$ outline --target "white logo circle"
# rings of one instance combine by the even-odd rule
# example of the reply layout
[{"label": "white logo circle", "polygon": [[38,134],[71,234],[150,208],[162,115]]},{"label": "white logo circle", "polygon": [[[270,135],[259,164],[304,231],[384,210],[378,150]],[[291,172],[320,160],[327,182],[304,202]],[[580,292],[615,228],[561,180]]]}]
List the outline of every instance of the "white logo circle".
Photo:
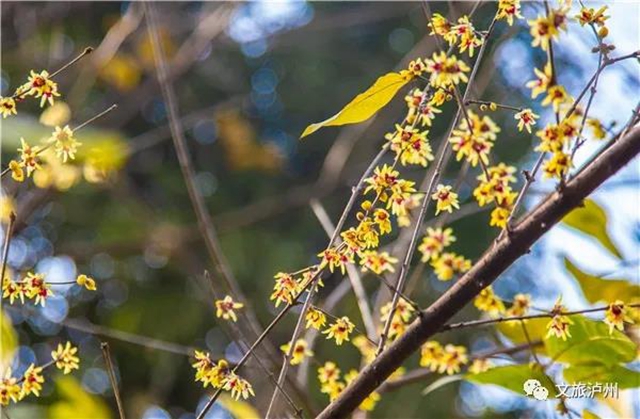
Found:
[{"label": "white logo circle", "polygon": [[549,394],[548,390],[544,387],[543,386],[539,386],[534,389],[533,393],[533,397],[538,400],[541,401],[547,400],[548,394]]},{"label": "white logo circle", "polygon": [[529,396],[533,395],[534,390],[537,388],[541,387],[541,383],[538,380],[534,379],[530,379],[526,381],[525,382],[523,386],[524,392]]}]

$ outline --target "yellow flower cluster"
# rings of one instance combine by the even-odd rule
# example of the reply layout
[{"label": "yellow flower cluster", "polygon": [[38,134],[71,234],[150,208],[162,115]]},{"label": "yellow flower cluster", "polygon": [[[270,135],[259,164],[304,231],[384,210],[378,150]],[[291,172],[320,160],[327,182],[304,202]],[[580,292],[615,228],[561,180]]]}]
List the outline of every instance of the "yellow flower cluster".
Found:
[{"label": "yellow flower cluster", "polygon": [[427,368],[434,372],[444,373],[451,375],[460,372],[461,366],[468,363],[467,351],[465,347],[448,344],[444,347],[436,341],[428,341],[422,346],[421,351],[420,366]]},{"label": "yellow flower cluster", "polygon": [[470,69],[464,61],[458,59],[453,55],[448,57],[445,52],[435,52],[432,57],[433,58],[425,60],[426,68],[426,72],[430,74],[430,85],[434,88],[442,88],[447,89],[453,85],[457,85],[462,82],[466,83],[469,80],[465,73],[469,73]]},{"label": "yellow flower cluster", "polygon": [[0,97],[0,114],[5,118],[8,116],[17,114],[16,100],[20,101],[29,96],[36,98],[40,98],[40,107],[44,107],[45,103],[54,104],[54,98],[60,96],[57,83],[52,80],[48,72],[44,70],[38,73],[32,70],[27,82],[16,89],[15,93],[10,97]]},{"label": "yellow flower cluster", "polygon": [[250,383],[236,374],[229,366],[228,362],[222,359],[217,362],[212,361],[209,353],[199,351],[195,351],[195,356],[196,362],[191,366],[196,370],[195,379],[196,382],[202,382],[204,388],[210,385],[214,388],[231,392],[231,396],[237,400],[241,397],[245,399],[255,395],[252,387]]},{"label": "yellow flower cluster", "polygon": [[[414,307],[402,298],[400,298],[397,303],[391,322],[389,332],[387,338],[391,341],[400,336],[405,332],[407,327],[411,321],[415,311]],[[381,324],[386,324],[390,314],[392,306],[392,302],[389,302],[381,307]]]},{"label": "yellow flower cluster", "polygon": [[22,400],[27,396],[32,394],[39,398],[42,385],[45,380],[42,374],[43,367],[39,367],[31,363],[20,379],[13,376],[11,368],[7,368],[0,382],[0,405],[6,406],[11,402],[15,403]]},{"label": "yellow flower cluster", "polygon": [[474,302],[475,307],[482,311],[486,312],[492,316],[498,316],[505,312],[505,308],[504,304],[495,294],[491,286],[485,288],[475,297]]},{"label": "yellow flower cluster", "polygon": [[[321,392],[328,395],[330,400],[331,401],[335,400],[348,384],[349,385],[357,376],[359,371],[351,370],[346,374],[344,376],[344,381],[341,380],[341,371],[334,362],[328,361],[323,366],[318,369],[318,379],[320,383]],[[376,403],[380,400],[380,394],[374,391],[360,404],[359,408],[364,411],[372,411],[375,407]]]},{"label": "yellow flower cluster", "polygon": [[20,281],[13,281],[6,277],[3,283],[3,294],[2,298],[9,298],[10,304],[13,304],[16,299],[19,299],[24,304],[25,297],[34,301],[36,305],[40,304],[44,307],[47,298],[53,295],[53,293],[50,288],[50,284],[46,282],[43,274],[35,274],[30,272]]},{"label": "yellow flower cluster", "polygon": [[492,211],[491,216],[490,225],[500,228],[505,228],[510,215],[518,193],[513,190],[510,184],[516,182],[516,178],[513,175],[516,171],[515,167],[507,165],[503,163],[499,163],[498,165],[487,168],[488,180],[485,172],[477,177],[478,182],[478,186],[474,189],[473,194],[479,206],[484,206],[490,203],[495,203],[495,207]]},{"label": "yellow flower cluster", "polygon": [[422,99],[424,91],[418,88],[415,88],[404,98],[408,109],[406,118],[406,122],[410,125],[420,124],[422,126],[430,127],[437,114],[442,113],[442,111],[437,108],[437,103],[441,101],[444,102],[449,96],[449,100],[453,97],[447,94],[442,90],[438,90],[428,102],[422,104]]},{"label": "yellow flower cluster", "polygon": [[452,279],[456,272],[462,273],[468,271],[471,266],[471,262],[463,257],[451,252],[444,252],[445,248],[451,245],[456,239],[451,228],[441,229],[443,228],[429,228],[426,229],[426,234],[418,248],[422,255],[421,262],[430,262],[438,279],[445,281]]},{"label": "yellow flower cluster", "polygon": [[489,165],[488,155],[493,146],[498,134],[501,130],[490,117],[486,116],[481,117],[470,110],[467,115],[471,126],[471,128],[466,118],[462,118],[457,130],[453,130],[452,135],[449,139],[453,150],[457,152],[456,158],[459,162],[464,157],[474,168],[481,160],[484,165]]},{"label": "yellow flower cluster", "polygon": [[76,355],[77,351],[78,351],[77,347],[72,346],[71,342],[67,341],[65,345],[59,344],[56,350],[52,351],[51,355],[55,363],[56,368],[62,370],[64,374],[69,374],[73,370],[79,368],[79,359]]},{"label": "yellow flower cluster", "polygon": [[459,42],[458,47],[460,54],[468,50],[469,56],[473,57],[476,48],[483,44],[484,39],[474,27],[468,16],[463,16],[458,19],[457,24],[448,21],[445,17],[436,12],[433,16],[429,25],[431,29],[430,35],[439,35],[449,43],[449,45],[453,45]]},{"label": "yellow flower cluster", "polygon": [[57,126],[47,141],[48,144],[44,146],[33,146],[28,144],[23,137],[21,140],[21,148],[18,148],[19,160],[11,160],[8,166],[14,180],[18,182],[24,182],[26,171],[26,177],[31,177],[36,170],[42,170],[41,157],[44,152],[53,146],[57,157],[62,163],[66,163],[69,159],[73,160],[78,149],[82,144],[75,139],[73,130],[67,125],[61,128]]},{"label": "yellow flower cluster", "polygon": [[437,259],[444,249],[456,241],[456,237],[453,235],[453,231],[450,227],[445,229],[439,228],[435,228],[427,227],[426,234],[418,248],[422,255],[421,261],[426,262],[430,260]]},{"label": "yellow flower cluster", "polygon": [[[33,301],[35,305],[39,304],[44,307],[46,303],[46,299],[54,294],[51,289],[51,285],[56,285],[46,281],[44,274],[36,274],[28,272],[25,277],[18,281],[12,280],[10,274],[5,275],[2,285],[2,298],[8,298],[11,305],[18,299],[23,305],[26,298]],[[88,290],[93,291],[97,290],[95,280],[85,275],[79,275],[75,282]]]},{"label": "yellow flower cluster", "polygon": [[426,167],[429,161],[434,159],[431,146],[427,137],[428,131],[422,131],[416,128],[410,126],[404,127],[400,124],[396,124],[394,132],[386,134],[385,137],[391,144],[391,150],[395,152],[399,157],[400,163],[404,166],[411,164],[417,164]]},{"label": "yellow flower cluster", "polygon": [[360,263],[363,272],[370,271],[378,275],[380,275],[386,272],[392,273],[395,272],[394,264],[397,263],[398,259],[390,256],[388,252],[380,252],[373,250],[363,251],[360,256]]}]

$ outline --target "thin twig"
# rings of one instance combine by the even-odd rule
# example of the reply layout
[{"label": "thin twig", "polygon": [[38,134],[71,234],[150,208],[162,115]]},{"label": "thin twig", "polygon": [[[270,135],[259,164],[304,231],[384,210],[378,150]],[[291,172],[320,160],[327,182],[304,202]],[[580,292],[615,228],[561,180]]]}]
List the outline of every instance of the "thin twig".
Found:
[{"label": "thin twig", "polygon": [[[351,263],[346,266],[347,272],[347,276],[352,286],[365,328],[368,336],[372,338],[376,335],[375,326],[372,317],[372,313],[362,281],[362,279],[357,269]],[[313,211],[326,233],[331,237],[337,229],[333,225],[325,209],[317,199],[311,199],[310,204]]]},{"label": "thin twig", "polygon": [[3,299],[5,275],[8,259],[8,254],[15,221],[16,217],[15,213],[11,212],[9,216],[9,222],[6,230],[5,231],[5,238],[3,247],[2,260],[2,265],[0,275],[0,315],[4,315],[3,309],[3,305],[4,297]]},{"label": "thin twig", "polygon": [[[506,317],[501,317],[463,322],[449,324],[442,327],[440,331],[447,331],[451,330],[471,327],[488,325],[505,322],[516,321],[521,321],[530,319],[545,318],[552,318],[559,315],[566,316],[588,313],[606,311],[610,306],[605,306],[603,307],[598,307],[594,308],[556,313],[552,311],[547,313],[534,314],[530,315]],[[627,307],[633,307],[635,308],[640,307],[640,304],[628,304]]]},{"label": "thin twig", "polygon": [[109,344],[106,342],[101,342],[101,348],[103,356],[107,370],[114,394],[115,399],[120,419],[125,419],[124,409],[120,395],[117,379],[115,373],[114,367],[112,362]]}]

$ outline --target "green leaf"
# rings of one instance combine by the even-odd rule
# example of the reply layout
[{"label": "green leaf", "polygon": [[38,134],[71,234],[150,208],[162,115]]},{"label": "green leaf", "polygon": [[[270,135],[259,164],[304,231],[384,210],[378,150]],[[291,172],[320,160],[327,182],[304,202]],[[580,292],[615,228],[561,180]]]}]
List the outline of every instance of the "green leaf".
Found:
[{"label": "green leaf", "polygon": [[107,419],[112,417],[108,407],[102,398],[93,395],[85,391],[73,376],[68,376],[58,375],[54,380],[61,400],[54,403],[50,406],[48,418],[52,419],[77,417],[80,411],[83,417],[95,419]]},{"label": "green leaf", "polygon": [[[497,329],[507,338],[515,344],[521,344],[528,343],[527,337],[524,333],[521,322],[517,321],[510,321],[497,324]],[[543,340],[547,332],[547,325],[551,319],[545,318],[527,319],[525,323],[527,332],[531,341]],[[535,352],[543,354],[546,352],[544,346],[540,345],[535,348]]]},{"label": "green leaf", "polygon": [[622,362],[630,362],[635,359],[637,349],[635,344],[627,336],[615,329],[609,335],[609,328],[604,322],[591,320],[581,315],[575,315],[570,317],[574,324],[569,326],[570,337],[565,341],[554,336],[545,337],[544,342],[548,355],[556,361],[575,364],[595,363],[609,365],[615,365]]},{"label": "green leaf", "polygon": [[523,386],[526,381],[530,379],[537,379],[549,392],[550,397],[556,395],[556,388],[551,378],[536,366],[524,365],[509,365],[507,366],[499,366],[477,374],[466,374],[464,378],[465,380],[479,384],[493,384],[507,389],[524,396],[526,395]]},{"label": "green leaf", "polygon": [[618,258],[622,258],[622,256],[617,248],[613,243],[610,238],[607,231],[607,216],[604,210],[596,203],[593,200],[587,199],[584,202],[584,207],[576,208],[564,217],[562,221],[567,225],[593,237]]},{"label": "green leaf", "polygon": [[589,364],[581,364],[579,365],[574,365],[564,368],[563,373],[564,379],[569,383],[576,383],[580,382],[585,383],[589,382],[610,383],[617,383],[620,389],[624,389],[640,387],[640,372],[631,370],[621,365]]},{"label": "green leaf", "polygon": [[309,125],[304,131],[301,136],[301,139],[313,133],[322,127],[333,126],[338,126],[363,122],[371,117],[383,107],[390,102],[399,90],[410,81],[412,80],[413,76],[406,72],[397,73],[392,72],[378,78],[374,84],[364,92],[360,94],[335,115],[321,122]]},{"label": "green leaf", "polygon": [[576,278],[586,298],[589,303],[595,303],[601,301],[609,303],[618,300],[625,302],[629,302],[634,297],[640,295],[640,286],[634,284],[629,281],[617,279],[602,279],[592,275],[583,272],[572,263],[569,259],[565,258],[565,266],[570,273]]}]

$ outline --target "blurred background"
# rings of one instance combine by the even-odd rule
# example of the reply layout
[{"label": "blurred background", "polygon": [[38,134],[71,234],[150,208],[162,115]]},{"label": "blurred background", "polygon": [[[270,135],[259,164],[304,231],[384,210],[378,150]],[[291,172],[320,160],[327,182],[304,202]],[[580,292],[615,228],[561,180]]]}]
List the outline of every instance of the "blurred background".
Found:
[{"label": "blurred background", "polygon": [[[14,155],[21,136],[35,142],[49,135],[52,125],[79,124],[116,102],[118,108],[77,134],[83,146],[75,165],[42,171],[31,183],[3,182],[2,221],[14,207],[19,218],[9,254],[9,265],[15,272],[34,268],[53,282],[72,281],[78,273],[87,273],[98,281],[97,294],[59,286],[45,308],[15,305],[5,308],[15,330],[2,329],[17,342],[13,369],[20,373],[32,362],[46,362],[54,345],[67,338],[80,347],[81,371],[49,381],[36,403],[23,402],[7,411],[13,417],[74,417],[73,412],[87,412],[86,417],[116,416],[111,389],[100,350],[100,340],[110,341],[127,412],[131,417],[187,419],[204,400],[205,392],[195,381],[186,351],[200,347],[233,361],[243,354],[214,316],[212,288],[202,273],[212,268],[181,174],[168,127],[167,112],[157,82],[150,41],[140,3],[122,2],[1,2],[1,89],[4,96],[24,81],[30,69],[54,71],[90,45],[96,51],[58,77],[61,99],[44,113],[36,104],[22,104],[18,116],[1,121],[3,166]],[[405,67],[412,58],[430,56],[434,50],[420,2],[262,2],[245,3],[156,3],[160,37],[165,50],[199,190],[215,223],[226,260],[263,328],[276,312],[269,300],[275,272],[293,271],[311,264],[328,239],[308,203],[315,197],[335,224],[353,186],[384,141],[384,135],[405,115],[403,93],[371,121],[353,127],[324,129],[301,142],[297,139],[307,124],[328,118],[385,72]],[[637,281],[640,233],[637,160],[595,193],[594,200],[607,211],[608,230],[622,258],[613,257],[593,240],[567,227],[558,227],[503,276],[493,288],[506,300],[519,292],[532,293],[536,305],[549,308],[561,292],[569,309],[583,308],[586,302],[579,288],[563,267],[565,255],[589,273]],[[553,407],[496,389],[455,383],[422,397],[425,381],[384,396],[371,417],[421,417],[427,408],[432,417],[520,417],[535,405],[537,417],[553,417]],[[524,85],[545,62],[543,51],[531,49],[527,23],[521,19],[512,27],[500,23],[482,63],[471,97],[533,108],[544,124],[551,116],[532,101]],[[605,71],[591,112],[613,130],[627,122],[639,96],[638,63],[626,62]],[[556,52],[559,81],[575,96],[598,66],[591,32],[572,21]],[[490,116],[503,128],[494,152],[495,160],[529,169],[536,157],[531,151],[536,137],[518,132],[511,112],[494,112]],[[345,370],[359,367],[360,353],[351,345],[336,347],[319,339],[310,368],[305,405],[317,412],[327,403],[314,378],[318,364],[333,359]],[[497,233],[488,225],[489,211],[477,211],[451,224],[458,237],[454,250],[475,261]],[[609,3],[609,40],[621,55],[638,49],[638,2]],[[490,348],[501,342],[495,331],[470,329],[437,337],[443,342],[468,345],[472,351]],[[415,284],[414,298],[424,307],[452,284],[440,282],[426,268]],[[258,396],[250,401],[263,409],[274,387],[251,361],[248,367]],[[433,2],[430,8],[454,19],[474,7],[470,2]],[[455,108],[448,103],[429,133],[435,145],[442,138]],[[297,316],[291,313],[269,339],[275,348],[288,340]],[[351,290],[331,311],[361,321]],[[486,29],[496,10],[495,3],[481,4],[473,19],[476,28]],[[555,186],[550,182],[537,182],[526,204],[530,207]],[[327,279],[319,301],[331,294],[344,279],[338,273]],[[461,190],[462,201],[470,199],[477,173],[469,171]],[[577,154],[577,163],[586,161],[604,143],[590,142]],[[380,285],[375,278],[364,277],[364,285],[373,305]],[[530,19],[543,12],[542,3],[523,3],[523,16]],[[214,407],[210,417],[233,417],[230,403]],[[444,177],[453,183],[462,165],[453,162]],[[458,319],[478,318],[478,310],[469,306]],[[407,177],[420,181],[424,169],[408,168]],[[628,399],[612,410],[633,408]],[[157,350],[147,346],[175,343]],[[417,367],[417,355],[406,366]]]}]

